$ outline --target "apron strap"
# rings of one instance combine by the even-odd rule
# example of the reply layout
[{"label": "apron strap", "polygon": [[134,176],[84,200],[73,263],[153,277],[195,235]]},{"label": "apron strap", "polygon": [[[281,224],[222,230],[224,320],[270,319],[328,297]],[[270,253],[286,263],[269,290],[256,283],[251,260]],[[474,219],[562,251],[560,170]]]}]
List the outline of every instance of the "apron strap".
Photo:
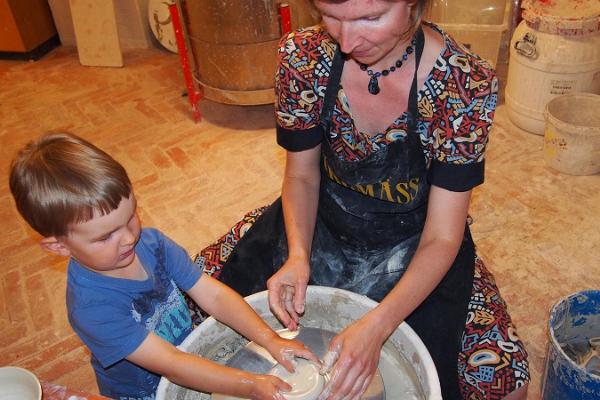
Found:
[{"label": "apron strap", "polygon": [[335,52],[330,73],[330,79],[327,86],[323,103],[323,105],[320,117],[321,125],[324,129],[324,136],[329,131],[329,127],[333,110],[339,89],[339,85],[341,78],[344,62],[343,56],[338,44]]},{"label": "apron strap", "polygon": [[414,75],[409,96],[408,105],[411,131],[414,132],[414,128],[416,127],[416,122],[418,118],[418,80],[417,76],[424,47],[424,34],[421,26],[420,25],[416,33],[415,63]]}]

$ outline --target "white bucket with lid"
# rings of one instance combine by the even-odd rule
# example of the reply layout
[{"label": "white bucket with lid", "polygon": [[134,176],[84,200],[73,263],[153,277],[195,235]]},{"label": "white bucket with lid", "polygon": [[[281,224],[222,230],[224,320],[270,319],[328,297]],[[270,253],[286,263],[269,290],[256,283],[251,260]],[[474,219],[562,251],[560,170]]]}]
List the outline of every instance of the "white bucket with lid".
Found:
[{"label": "white bucket with lid", "polygon": [[585,93],[572,93],[556,97],[547,104],[545,112],[546,120],[546,125],[544,137],[544,159],[549,166],[561,172],[573,175],[588,175],[600,173],[600,95]]},{"label": "white bucket with lid", "polygon": [[525,130],[543,136],[545,127],[544,111],[546,104],[555,97],[572,92],[600,93],[600,0],[523,0],[523,20],[514,31],[511,42],[509,67],[505,98],[509,117],[514,124]]}]

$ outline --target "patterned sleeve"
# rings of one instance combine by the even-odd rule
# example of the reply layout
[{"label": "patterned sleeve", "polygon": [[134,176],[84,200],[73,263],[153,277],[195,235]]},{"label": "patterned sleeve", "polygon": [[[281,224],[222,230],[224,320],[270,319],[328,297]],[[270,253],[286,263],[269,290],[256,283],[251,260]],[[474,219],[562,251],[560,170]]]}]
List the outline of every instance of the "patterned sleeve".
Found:
[{"label": "patterned sleeve", "polygon": [[321,141],[323,136],[320,124],[320,112],[334,49],[331,43],[321,29],[314,27],[296,31],[283,38],[280,42],[278,53],[278,63],[275,81],[276,103],[277,143],[289,151],[300,151],[316,147]]},{"label": "patterned sleeve", "polygon": [[453,191],[467,191],[484,182],[484,157],[497,100],[498,82],[494,71],[488,63],[470,54],[455,52],[446,61],[446,65],[435,67],[443,70],[447,80],[445,90],[437,96],[436,106],[438,113],[432,117],[430,129],[433,141],[430,167],[428,173],[428,179],[431,184]]}]

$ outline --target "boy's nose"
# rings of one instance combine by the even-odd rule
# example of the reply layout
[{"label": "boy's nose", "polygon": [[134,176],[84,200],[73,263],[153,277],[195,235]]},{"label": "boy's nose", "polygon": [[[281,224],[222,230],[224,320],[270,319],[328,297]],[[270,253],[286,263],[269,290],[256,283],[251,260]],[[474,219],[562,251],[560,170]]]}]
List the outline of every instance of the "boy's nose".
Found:
[{"label": "boy's nose", "polygon": [[131,245],[135,240],[135,232],[132,231],[132,229],[126,228],[122,238],[121,244],[125,246]]}]

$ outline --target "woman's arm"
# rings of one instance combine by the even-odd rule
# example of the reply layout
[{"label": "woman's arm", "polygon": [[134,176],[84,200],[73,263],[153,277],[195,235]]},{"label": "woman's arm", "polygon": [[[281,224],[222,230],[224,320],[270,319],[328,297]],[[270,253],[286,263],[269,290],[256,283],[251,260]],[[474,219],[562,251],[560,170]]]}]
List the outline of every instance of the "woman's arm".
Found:
[{"label": "woman's arm", "polygon": [[416,251],[406,271],[398,283],[379,305],[346,329],[331,342],[330,351],[324,360],[323,370],[327,370],[336,362],[331,380],[319,399],[340,399],[349,394],[349,399],[357,398],[368,386],[377,367],[381,348],[383,344],[404,319],[418,307],[432,292],[449,270],[455,259],[462,242],[470,199],[471,191],[461,192],[452,192],[432,185],[430,193],[426,222]]},{"label": "woman's arm", "polygon": [[435,288],[449,270],[455,259],[463,239],[470,200],[471,191],[461,192],[453,192],[432,185],[430,194],[426,222],[418,247],[404,275],[397,285],[386,297],[376,309],[374,313],[382,319],[383,326],[389,336],[406,317],[421,304],[424,300]]},{"label": "woman's arm", "polygon": [[268,280],[267,285],[269,292],[269,303],[273,312],[286,327],[293,330],[297,328],[299,317],[304,311],[305,295],[310,273],[310,261],[311,247],[315,225],[319,195],[320,175],[320,144],[313,148],[298,152],[287,152],[286,164],[282,189],[282,201],[288,248],[288,258],[280,270]]}]

